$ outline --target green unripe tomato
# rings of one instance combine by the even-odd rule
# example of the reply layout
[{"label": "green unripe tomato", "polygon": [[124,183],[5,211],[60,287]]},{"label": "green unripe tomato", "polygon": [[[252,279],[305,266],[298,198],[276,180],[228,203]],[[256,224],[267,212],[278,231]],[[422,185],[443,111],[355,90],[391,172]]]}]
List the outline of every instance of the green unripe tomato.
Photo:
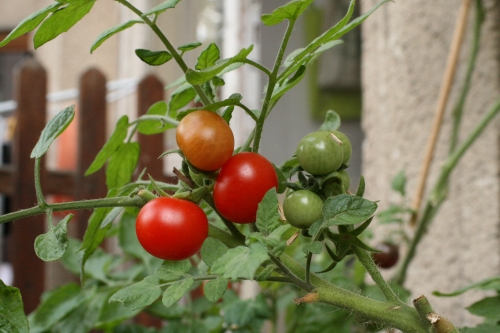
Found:
[{"label": "green unripe tomato", "polygon": [[352,153],[352,146],[350,141],[347,136],[343,133],[339,131],[332,131],[333,134],[342,142],[343,154],[343,159],[342,163],[346,165],[349,161],[351,157]]},{"label": "green unripe tomato", "polygon": [[297,148],[296,155],[299,162],[303,169],[313,175],[325,175],[335,171],[342,165],[343,159],[343,147],[332,136],[330,131],[317,131],[307,135],[300,140]]},{"label": "green unripe tomato", "polygon": [[316,221],[322,218],[322,212],[323,200],[316,194],[307,190],[299,190],[293,192],[286,197],[283,203],[283,212],[289,224],[300,229],[307,229]]}]

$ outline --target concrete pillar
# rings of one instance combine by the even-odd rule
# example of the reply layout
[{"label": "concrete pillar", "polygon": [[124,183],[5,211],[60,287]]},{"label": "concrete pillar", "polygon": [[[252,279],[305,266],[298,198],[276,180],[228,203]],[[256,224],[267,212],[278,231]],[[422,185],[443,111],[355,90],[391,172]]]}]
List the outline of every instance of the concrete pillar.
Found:
[{"label": "concrete pillar", "polygon": [[[367,186],[366,197],[372,200],[380,200],[380,210],[399,199],[390,187],[391,180],[398,171],[405,169],[408,178],[406,203],[410,205],[414,195],[438,97],[441,82],[461,1],[455,0],[432,1],[428,0],[413,0],[385,4],[363,24],[363,117],[362,124],[366,136],[363,148],[363,171]],[[452,291],[471,283],[500,273],[499,208],[499,119],[495,119],[466,154],[452,175],[448,200],[442,207],[418,249],[418,253],[411,266],[405,286],[414,292],[412,296],[427,295],[437,311],[451,318],[459,326],[472,325],[481,319],[468,314],[464,307],[485,296],[481,292],[469,292],[457,298],[438,298],[431,295],[433,290]],[[462,140],[471,130],[493,102],[500,94],[498,46],[499,35],[498,16],[500,7],[497,1],[484,0],[487,17],[483,26],[481,47],[460,134]],[[429,184],[433,184],[448,150],[451,127],[450,106],[454,104],[463,78],[470,47],[474,5],[471,5],[465,43],[461,51],[457,74],[431,170]],[[362,0],[362,12],[368,11],[379,0]],[[377,237],[381,238],[387,230],[379,230]]]}]

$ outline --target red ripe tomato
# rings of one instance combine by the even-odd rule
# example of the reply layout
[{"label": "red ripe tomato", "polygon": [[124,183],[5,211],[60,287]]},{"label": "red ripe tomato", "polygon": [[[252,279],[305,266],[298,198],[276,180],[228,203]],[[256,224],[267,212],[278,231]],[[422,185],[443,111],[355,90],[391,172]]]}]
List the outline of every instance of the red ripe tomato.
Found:
[{"label": "red ripe tomato", "polygon": [[213,171],[217,170],[232,156],[234,147],[234,137],[231,129],[224,119],[215,112],[203,110],[199,110],[188,114],[181,120],[176,130],[176,140],[180,149],[188,161],[197,168],[204,171]]},{"label": "red ripe tomato", "polygon": [[137,217],[136,224],[136,232],[139,242],[147,252],[156,257],[166,260],[170,260],[174,261],[187,259],[199,251],[204,241],[208,236],[208,220],[203,210],[197,205],[190,201],[167,197],[162,197],[152,200],[142,207]]},{"label": "red ripe tomato", "polygon": [[216,180],[213,193],[215,206],[221,215],[225,218],[233,222],[242,224],[255,222],[258,205],[267,191],[274,187],[278,187],[278,179],[274,167],[266,158],[259,154],[248,152],[243,152],[232,156],[222,167]]}]

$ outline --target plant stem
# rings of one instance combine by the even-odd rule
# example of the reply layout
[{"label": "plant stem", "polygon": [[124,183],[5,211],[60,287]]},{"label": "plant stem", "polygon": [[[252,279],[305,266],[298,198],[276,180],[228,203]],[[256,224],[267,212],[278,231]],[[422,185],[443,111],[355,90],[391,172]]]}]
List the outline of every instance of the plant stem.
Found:
[{"label": "plant stem", "polygon": [[40,177],[41,163],[41,158],[35,158],[34,176],[35,186],[36,195],[37,199],[37,203],[38,207],[43,208],[47,208],[47,204],[44,197],[42,189]]},{"label": "plant stem", "polygon": [[413,303],[415,308],[419,314],[423,322],[427,322],[428,321],[427,316],[429,313],[433,313],[435,312],[433,308],[426,297],[422,295],[417,298],[413,300]]},{"label": "plant stem", "polygon": [[272,262],[280,269],[282,273],[290,279],[295,285],[309,292],[313,290],[314,286],[305,282],[296,275],[287,267],[288,265],[282,263],[279,259],[274,256],[270,254],[269,255]]},{"label": "plant stem", "polygon": [[377,285],[383,294],[387,301],[396,304],[394,305],[399,305],[403,304],[399,299],[394,292],[390,287],[382,276],[372,258],[368,252],[360,248],[355,246],[351,246],[351,248],[354,252],[360,262],[365,268],[373,280]]},{"label": "plant stem", "polygon": [[60,211],[80,209],[90,209],[108,207],[141,207],[145,204],[144,200],[137,196],[131,197],[126,196],[124,197],[118,197],[97,199],[60,203],[47,205],[43,208],[38,206],[21,210],[3,215],[0,216],[0,224],[28,217],[45,213],[48,207],[55,212]]},{"label": "plant stem", "polygon": [[[159,38],[167,49],[171,54],[181,69],[185,74],[188,69],[188,67],[181,56],[163,33],[156,24],[156,23],[152,21],[146,16],[141,11],[126,0],[115,0],[123,5],[128,8],[142,19],[153,31]],[[203,90],[199,85],[193,85],[193,87],[205,106],[212,103]]]},{"label": "plant stem", "polygon": [[479,44],[481,35],[481,28],[484,21],[485,15],[481,0],[476,0],[476,6],[474,28],[473,38],[471,50],[464,82],[461,89],[458,100],[453,109],[453,124],[449,152],[452,153],[455,149],[458,143],[459,130],[461,123],[466,98],[467,98],[471,83],[472,75],[474,71],[479,48]]},{"label": "plant stem", "polygon": [[262,133],[265,120],[270,111],[271,102],[271,98],[275,87],[276,81],[283,57],[295,23],[295,20],[290,20],[286,31],[284,36],[276,59],[274,65],[272,72],[269,76],[268,85],[262,108],[260,116],[255,129],[255,135],[253,147],[253,152],[258,152]]},{"label": "plant stem", "polygon": [[[239,241],[244,243],[245,237],[235,226],[232,222],[219,215],[222,221],[234,237]],[[218,213],[214,203],[213,198],[210,194],[206,194],[203,198],[203,199],[214,211]]]},{"label": "plant stem", "polygon": [[[312,273],[311,280],[319,297],[319,301],[352,311],[359,315],[363,321],[368,321],[373,320],[385,326],[397,328],[406,333],[428,333],[429,323],[423,323],[420,318],[416,310],[405,304],[395,305],[394,303],[377,301],[355,293],[346,290],[336,286],[320,278],[316,274]],[[287,267],[293,274],[299,278],[305,276],[305,268],[288,255],[284,254],[280,256],[281,263]]]},{"label": "plant stem", "polygon": [[269,69],[262,65],[256,62],[249,59],[245,59],[243,62],[248,64],[260,70],[265,74],[268,76],[272,75],[271,74],[271,72]]},{"label": "plant stem", "polygon": [[451,46],[447,61],[445,72],[439,93],[437,106],[435,112],[435,116],[424,159],[415,196],[413,201],[412,208],[414,212],[410,220],[410,225],[415,226],[418,218],[418,213],[422,200],[429,171],[443,119],[445,110],[455,73],[461,44],[464,36],[468,10],[469,6],[471,0],[463,0],[462,5],[459,12]]},{"label": "plant stem", "polygon": [[402,285],[406,279],[406,275],[409,264],[415,256],[417,246],[424,235],[442,203],[446,198],[447,183],[451,173],[465,153],[485,129],[486,127],[500,111],[500,97],[497,100],[487,113],[465,140],[447,159],[441,169],[441,171],[434,187],[430,195],[414,236],[410,243],[408,251],[398,272],[393,279],[397,282]]}]

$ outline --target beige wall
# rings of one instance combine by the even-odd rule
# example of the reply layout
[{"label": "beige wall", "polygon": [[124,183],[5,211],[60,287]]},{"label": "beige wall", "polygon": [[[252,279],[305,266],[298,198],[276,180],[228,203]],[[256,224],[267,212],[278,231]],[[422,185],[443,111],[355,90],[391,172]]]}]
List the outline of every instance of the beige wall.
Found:
[{"label": "beige wall", "polygon": [[[363,167],[367,185],[367,197],[372,200],[379,200],[382,209],[397,198],[390,189],[391,178],[402,168],[407,171],[409,196],[413,197],[433,117],[460,1],[452,0],[435,1],[427,0],[389,2],[367,20],[363,28],[363,82],[364,96],[363,127],[366,136],[363,154]],[[487,129],[465,156],[452,176],[448,202],[442,208],[418,249],[418,254],[411,266],[406,286],[414,292],[413,296],[427,294],[438,312],[450,317],[459,325],[471,324],[478,321],[466,312],[465,307],[484,295],[472,292],[456,298],[438,298],[431,295],[432,290],[451,291],[468,284],[500,273],[499,211],[499,131],[500,119],[496,119]],[[498,53],[499,28],[497,22],[499,7],[497,1],[484,1],[488,15],[483,31],[483,41],[463,124],[462,138],[469,132],[498,96],[500,91]],[[448,109],[438,144],[436,157],[431,169],[430,184],[435,179],[448,149],[451,116]],[[461,55],[458,73],[458,83],[462,79],[470,42],[470,32]],[[378,1],[364,0],[362,4],[364,12]],[[455,100],[458,86],[454,84],[451,101]]]}]

